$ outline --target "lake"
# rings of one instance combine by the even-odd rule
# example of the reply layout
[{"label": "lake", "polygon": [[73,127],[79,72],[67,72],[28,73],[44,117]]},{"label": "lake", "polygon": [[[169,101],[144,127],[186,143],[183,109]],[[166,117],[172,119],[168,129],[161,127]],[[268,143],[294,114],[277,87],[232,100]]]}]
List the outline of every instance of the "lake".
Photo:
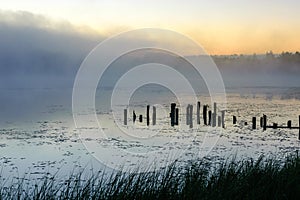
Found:
[{"label": "lake", "polygon": [[[72,106],[72,88],[55,88],[35,89],[31,88],[7,89],[1,89],[1,97],[0,160],[1,174],[2,178],[25,177],[29,179],[40,178],[46,175],[68,176],[71,172],[79,170],[94,171],[104,170],[108,171],[120,168],[130,170],[138,167],[142,170],[163,167],[175,160],[183,164],[191,160],[204,159],[219,162],[234,156],[238,158],[256,158],[263,154],[280,158],[295,151],[300,149],[300,143],[298,139],[298,129],[268,129],[263,132],[259,125],[257,130],[252,130],[251,121],[253,116],[259,118],[265,113],[268,117],[268,124],[276,123],[280,126],[292,119],[292,126],[299,126],[298,119],[300,108],[299,88],[258,87],[250,88],[227,88],[225,123],[225,129],[205,126],[201,117],[201,125],[196,124],[196,103],[193,98],[186,96],[185,104],[179,105],[179,126],[171,127],[169,115],[171,102],[177,102],[175,95],[165,90],[153,86],[136,91],[128,105],[115,105],[118,112],[112,115],[109,105],[101,105],[101,98],[106,98],[105,90],[96,92],[96,111],[89,110],[86,115],[95,112],[99,121],[98,126],[76,127],[73,119]],[[145,117],[142,123],[138,122],[132,124],[132,111],[144,115],[148,104],[157,106],[157,124],[147,127]],[[194,104],[194,128],[189,128],[185,121],[186,104]],[[198,94],[197,98],[201,102],[201,106],[205,104],[211,105],[210,96],[206,94]],[[123,111],[126,107],[128,111],[128,125],[123,125]],[[233,126],[232,119],[233,115],[237,116],[238,123]],[[248,121],[248,125],[243,124]]]}]

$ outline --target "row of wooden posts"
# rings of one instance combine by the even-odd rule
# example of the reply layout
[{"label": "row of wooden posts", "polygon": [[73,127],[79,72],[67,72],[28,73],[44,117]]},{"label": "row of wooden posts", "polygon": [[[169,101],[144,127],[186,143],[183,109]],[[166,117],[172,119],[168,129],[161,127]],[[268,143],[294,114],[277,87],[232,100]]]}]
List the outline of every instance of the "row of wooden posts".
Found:
[{"label": "row of wooden posts", "polygon": [[[218,115],[217,110],[217,103],[214,103],[213,109],[213,113],[210,109],[208,112],[208,105],[203,105],[203,109],[202,113],[203,117],[203,121],[204,125],[213,126],[211,127],[216,127],[216,126],[225,128],[225,110],[221,110],[221,115]],[[176,103],[171,103],[170,122],[171,126],[175,126],[179,125],[179,109],[180,108],[176,107]],[[186,109],[186,125],[187,125],[191,128],[193,128],[193,105],[189,104],[188,105]],[[201,104],[198,100],[197,104],[196,119],[197,124],[201,124],[201,116],[200,114]],[[150,105],[147,105],[146,114],[147,126],[151,125],[150,124]],[[152,125],[156,125],[156,108],[154,105],[152,111]],[[127,125],[128,117],[127,118],[128,113],[127,109],[124,109],[124,125]],[[133,111],[133,123],[135,123],[137,116],[134,110]],[[139,115],[139,122],[143,122],[143,115]]]},{"label": "row of wooden posts", "polygon": [[[156,108],[154,105],[153,107],[152,121],[152,125],[156,125]],[[146,113],[147,117],[147,126],[151,125],[150,124],[150,105],[147,105],[147,109]],[[128,119],[127,115],[128,115],[127,109],[124,109],[124,125],[127,125],[127,120],[128,122],[127,117]],[[134,110],[133,111],[133,122],[134,124],[137,118],[137,116]],[[139,115],[139,122],[143,122],[143,115]]]},{"label": "row of wooden posts", "polygon": [[[208,105],[203,105],[203,110],[202,112],[204,125],[206,125],[214,127],[218,126],[219,127],[225,128],[225,110],[221,110],[221,115],[218,115],[217,110],[217,103],[213,103],[213,112],[210,110],[208,110]],[[263,128],[263,131],[267,130],[267,128],[271,128],[275,129],[279,128],[284,129],[299,129],[299,133],[298,138],[300,141],[300,114],[299,117],[299,126],[292,126],[292,121],[290,120],[287,121],[287,126],[278,126],[278,123],[273,123],[273,125],[267,125],[267,116],[263,115],[260,119],[260,127]],[[171,126],[175,126],[179,125],[179,108],[176,107],[176,103],[171,103],[170,122]],[[186,108],[186,125],[193,129],[193,105],[188,104]],[[201,123],[200,111],[201,107],[201,104],[198,100],[197,105],[196,118],[197,124]],[[150,124],[150,105],[147,105],[146,115],[147,125],[148,127]],[[156,108],[154,105],[152,111],[152,125],[156,125]],[[252,117],[252,130],[257,129],[257,121],[256,117]],[[127,109],[124,109],[124,125],[127,125]],[[134,110],[133,113],[133,123],[135,123],[137,116]],[[237,117],[233,115],[233,124],[237,124]],[[139,122],[142,123],[143,121],[143,115],[139,115]],[[248,122],[244,122],[244,125],[248,125]]]},{"label": "row of wooden posts", "polygon": [[[298,139],[300,140],[300,114],[299,117],[299,125],[298,127],[296,126],[293,127],[292,125],[292,121],[290,120],[287,121],[287,126],[278,126],[278,123],[273,123],[272,125],[268,125],[267,122],[267,115],[262,115],[264,116],[260,117],[260,126],[263,130],[264,131],[268,129],[266,128],[279,129],[277,128],[286,129],[299,129]],[[256,124],[257,120],[256,117],[252,117],[252,130],[257,129],[257,125]],[[237,122],[237,117],[235,116],[233,116],[233,124],[236,124]],[[246,125],[249,123],[245,122],[243,123]]]}]

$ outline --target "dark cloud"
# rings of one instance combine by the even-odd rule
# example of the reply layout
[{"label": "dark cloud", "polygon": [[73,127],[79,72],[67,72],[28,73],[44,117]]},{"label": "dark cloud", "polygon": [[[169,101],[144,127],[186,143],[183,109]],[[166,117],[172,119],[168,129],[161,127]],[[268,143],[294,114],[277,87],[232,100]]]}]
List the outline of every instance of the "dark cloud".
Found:
[{"label": "dark cloud", "polygon": [[[80,31],[80,27],[76,27],[67,22],[55,22],[40,15],[36,15],[26,12],[14,12],[0,11],[0,74],[2,85],[18,86],[24,79],[33,83],[35,79],[39,84],[42,79],[51,85],[55,77],[59,80],[61,76],[69,79],[73,79],[80,64],[89,51],[99,42],[105,38],[94,33],[90,30],[85,32]],[[15,83],[16,79],[20,83]]]}]

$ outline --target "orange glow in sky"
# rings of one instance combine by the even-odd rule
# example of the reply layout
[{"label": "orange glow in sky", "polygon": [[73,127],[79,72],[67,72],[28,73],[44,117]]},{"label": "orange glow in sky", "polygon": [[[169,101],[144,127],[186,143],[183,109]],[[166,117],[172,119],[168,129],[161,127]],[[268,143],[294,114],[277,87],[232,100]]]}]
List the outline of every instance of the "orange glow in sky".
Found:
[{"label": "orange glow in sky", "polygon": [[16,11],[21,10],[43,15],[56,20],[64,20],[79,26],[88,26],[102,34],[108,35],[132,29],[149,27],[170,29],[188,35],[204,47],[209,54],[241,54],[264,53],[270,50],[276,53],[280,53],[283,51],[300,51],[300,14],[299,10],[300,6],[300,1],[294,0],[289,0],[283,1],[278,0],[268,1],[254,0],[250,1],[242,0],[211,1],[205,0],[188,0],[184,1],[174,0],[118,0],[114,1],[104,0],[67,0],[63,1],[53,0],[37,1],[39,0],[13,0],[7,1],[1,0],[1,10]]}]

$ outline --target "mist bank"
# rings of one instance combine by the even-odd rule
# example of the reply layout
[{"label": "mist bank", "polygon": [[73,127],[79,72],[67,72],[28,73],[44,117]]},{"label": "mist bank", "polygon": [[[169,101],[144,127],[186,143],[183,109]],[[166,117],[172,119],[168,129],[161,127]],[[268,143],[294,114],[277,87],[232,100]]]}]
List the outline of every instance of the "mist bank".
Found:
[{"label": "mist bank", "polygon": [[103,40],[104,37],[91,31],[87,32],[80,31],[80,27],[76,27],[65,21],[54,21],[43,16],[21,11],[16,12],[0,11],[0,88],[21,88],[42,87],[72,86],[73,80],[80,65],[85,57],[99,41]]},{"label": "mist bank", "polygon": [[[34,114],[37,118],[58,117],[51,115],[53,108],[62,110],[61,112],[55,111],[57,113],[71,113],[72,107],[72,89],[76,74],[82,62],[91,50],[107,37],[86,28],[76,27],[67,22],[57,22],[42,16],[26,12],[12,12],[0,11],[0,101],[1,121],[11,121],[32,119]],[[281,55],[268,54],[266,55],[234,56],[211,56],[221,72],[226,88],[239,88],[235,92],[245,92],[244,87],[263,87],[267,86],[284,87],[300,87],[300,76],[299,53],[285,53]],[[207,92],[206,83],[185,60],[171,53],[149,49],[129,53],[118,58],[109,68],[100,82],[104,80],[104,86],[112,88],[123,74],[134,66],[149,63],[158,63],[171,66],[190,80],[200,94]],[[299,89],[292,89],[287,96],[284,92],[286,98],[295,98],[295,94],[300,97]],[[135,42],[140,42],[141,38],[130,38],[122,43],[126,45]],[[107,93],[100,93],[109,98]],[[140,76],[148,77],[147,73]],[[107,51],[114,51],[113,47]],[[177,83],[175,78],[174,83]]]},{"label": "mist bank", "polygon": [[[80,65],[89,52],[106,37],[86,27],[77,27],[67,22],[60,22],[54,21],[43,16],[21,11],[16,12],[0,11],[0,88],[48,88],[57,87],[62,88],[66,87],[71,88]],[[300,56],[299,52],[293,53],[283,53],[278,56],[269,51],[266,55],[242,55],[220,56],[211,56],[222,74],[226,87],[255,86],[300,86],[300,81],[298,77],[300,74]],[[126,57],[122,56],[115,63],[114,71],[110,71],[112,75],[119,71],[123,71],[124,66],[143,64],[154,61],[158,63],[161,63],[179,68],[187,68],[189,65],[183,62],[175,56],[171,59],[156,51],[147,51],[148,56],[143,52],[130,54]],[[139,42],[140,38],[132,38],[124,41],[124,45],[134,42]],[[113,47],[108,51],[114,51]]]},{"label": "mist bank", "polygon": [[271,50],[265,54],[257,55],[256,54],[250,55],[234,55],[216,56],[212,56],[212,57],[222,74],[225,82],[227,86],[232,86],[239,87],[243,86],[248,87],[255,86],[253,87],[262,86],[287,87],[295,87],[300,86],[300,79],[298,78],[300,74],[300,52],[284,52],[280,54],[273,54]]}]

